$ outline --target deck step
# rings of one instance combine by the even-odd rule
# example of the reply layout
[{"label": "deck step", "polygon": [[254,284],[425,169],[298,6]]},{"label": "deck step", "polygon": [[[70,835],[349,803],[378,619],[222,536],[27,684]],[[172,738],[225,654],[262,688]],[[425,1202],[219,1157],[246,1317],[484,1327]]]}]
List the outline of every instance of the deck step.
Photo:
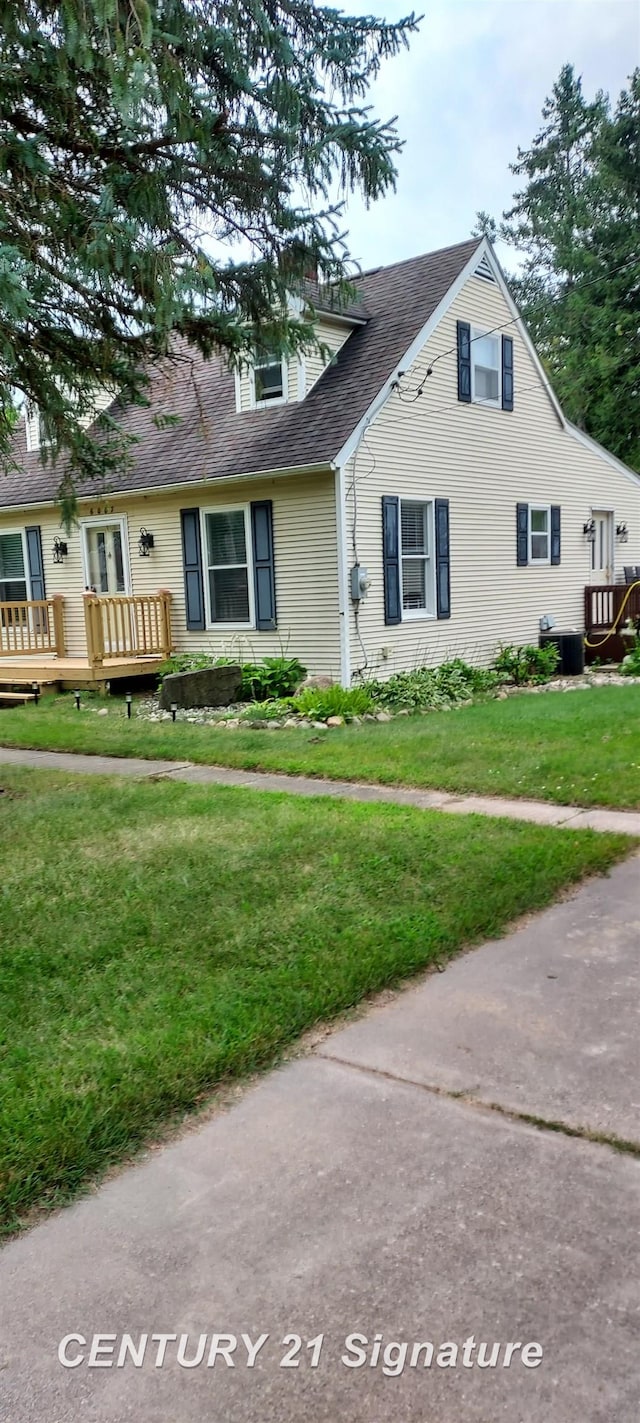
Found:
[{"label": "deck step", "polygon": [[0,691],[0,701],[24,702],[37,700],[35,692],[15,691]]}]

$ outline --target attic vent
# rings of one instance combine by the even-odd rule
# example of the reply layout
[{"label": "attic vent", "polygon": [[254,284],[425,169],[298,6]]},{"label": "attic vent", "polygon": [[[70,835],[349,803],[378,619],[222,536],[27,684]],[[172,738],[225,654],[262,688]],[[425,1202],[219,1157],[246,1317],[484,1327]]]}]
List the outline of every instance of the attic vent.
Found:
[{"label": "attic vent", "polygon": [[485,254],[474,271],[475,276],[489,282],[495,282],[495,278],[487,258]]}]

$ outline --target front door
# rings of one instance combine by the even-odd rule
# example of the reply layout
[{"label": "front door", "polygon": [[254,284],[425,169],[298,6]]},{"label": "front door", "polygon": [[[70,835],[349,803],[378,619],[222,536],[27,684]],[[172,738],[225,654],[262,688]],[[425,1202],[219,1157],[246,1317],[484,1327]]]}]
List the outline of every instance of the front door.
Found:
[{"label": "front door", "polygon": [[87,579],[88,585],[99,595],[117,595],[126,593],[126,576],[123,543],[123,531],[121,521],[85,525]]},{"label": "front door", "polygon": [[594,511],[592,515],[595,526],[595,537],[592,546],[592,583],[597,584],[611,584],[614,578],[613,555],[614,544],[613,529],[613,515],[611,511]]}]

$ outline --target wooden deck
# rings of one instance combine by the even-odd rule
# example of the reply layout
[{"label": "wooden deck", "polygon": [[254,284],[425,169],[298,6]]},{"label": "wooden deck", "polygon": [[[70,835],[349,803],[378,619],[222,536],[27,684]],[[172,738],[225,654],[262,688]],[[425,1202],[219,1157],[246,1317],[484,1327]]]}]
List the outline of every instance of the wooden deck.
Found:
[{"label": "wooden deck", "polygon": [[86,655],[67,655],[65,620],[65,600],[60,594],[48,599],[0,604],[0,694],[19,688],[58,686],[72,689],[152,675],[172,651],[171,595],[166,589],[155,594],[103,596],[87,593],[83,595]]},{"label": "wooden deck", "polygon": [[37,683],[40,687],[61,686],[64,690],[99,685],[119,679],[130,679],[152,675],[165,659],[163,655],[112,659],[106,658],[99,665],[78,657],[50,657],[45,654],[12,658],[3,657],[0,663],[0,687],[4,688],[14,684]]}]

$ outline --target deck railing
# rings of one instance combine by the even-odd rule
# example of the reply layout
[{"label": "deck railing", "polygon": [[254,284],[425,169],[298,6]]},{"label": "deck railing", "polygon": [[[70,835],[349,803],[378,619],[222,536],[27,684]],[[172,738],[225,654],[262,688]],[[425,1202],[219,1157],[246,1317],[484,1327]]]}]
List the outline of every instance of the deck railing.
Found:
[{"label": "deck railing", "polygon": [[84,595],[85,622],[88,660],[92,666],[101,664],[106,659],[126,659],[149,656],[169,656],[172,648],[171,613],[171,592],[162,590],[156,594],[137,595],[100,596],[90,593]]},{"label": "deck railing", "polygon": [[0,657],[14,657],[21,654],[33,654],[52,653],[59,657],[65,657],[64,600],[63,595],[55,595],[49,599],[0,602]]},{"label": "deck railing", "polygon": [[621,611],[625,598],[629,596],[622,615],[622,625],[629,619],[635,620],[640,617],[640,580],[633,584],[597,585],[585,588],[585,628],[587,633],[607,630],[612,628]]}]

